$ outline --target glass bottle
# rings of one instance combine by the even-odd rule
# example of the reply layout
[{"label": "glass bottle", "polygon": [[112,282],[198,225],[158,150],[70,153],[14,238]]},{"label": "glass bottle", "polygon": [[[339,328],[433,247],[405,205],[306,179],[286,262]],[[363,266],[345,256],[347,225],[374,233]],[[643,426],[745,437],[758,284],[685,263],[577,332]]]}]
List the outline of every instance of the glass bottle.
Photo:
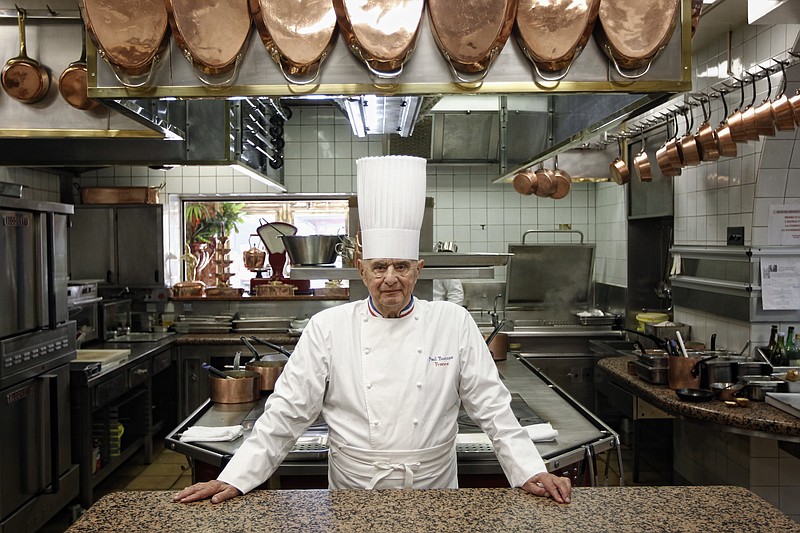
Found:
[{"label": "glass bottle", "polygon": [[788,329],[785,342],[785,347],[786,357],[789,365],[793,366],[797,366],[800,355],[796,341],[794,330],[795,330],[794,326],[790,326]]},{"label": "glass bottle", "polygon": [[785,333],[780,331],[777,335],[777,341],[776,346],[773,352],[770,356],[770,361],[773,367],[779,367],[788,366],[787,355],[785,349]]},{"label": "glass bottle", "polygon": [[766,350],[765,354],[767,358],[771,361],[776,347],[777,341],[778,325],[772,325],[768,344]]}]

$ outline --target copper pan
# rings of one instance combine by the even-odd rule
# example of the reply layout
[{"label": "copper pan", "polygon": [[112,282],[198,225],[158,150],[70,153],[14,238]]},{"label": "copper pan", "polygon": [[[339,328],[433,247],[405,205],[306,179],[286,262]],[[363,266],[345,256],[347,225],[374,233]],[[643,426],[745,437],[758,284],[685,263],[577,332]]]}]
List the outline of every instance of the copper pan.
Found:
[{"label": "copper pan", "polygon": [[618,74],[624,78],[633,79],[641,77],[648,72],[653,60],[669,43],[678,21],[681,7],[681,0],[639,0],[635,2],[628,0],[601,0],[599,8],[599,23],[595,27],[595,39],[613,63]]},{"label": "copper pan", "polygon": [[572,63],[582,51],[592,34],[599,10],[600,0],[584,0],[580,2],[569,0],[519,0],[514,30],[516,40],[520,48],[533,65],[538,76],[546,81],[559,81],[567,75]]},{"label": "copper pan", "polygon": [[37,61],[28,57],[26,51],[25,21],[27,17],[26,11],[17,7],[20,45],[20,51],[19,55],[7,61],[2,71],[2,86],[7,94],[21,103],[32,104],[40,101],[46,96],[50,88],[51,80],[49,71]]},{"label": "copper pan", "polygon": [[77,109],[84,110],[90,110],[95,109],[100,106],[100,102],[94,99],[88,98],[88,73],[86,61],[85,30],[81,25],[81,38],[82,44],[80,60],[71,63],[62,73],[59,79],[59,91],[62,97],[68,104]]},{"label": "copper pan", "polygon": [[735,157],[737,154],[737,149],[736,144],[732,138],[730,129],[725,119],[728,113],[727,102],[725,98],[725,91],[719,89],[718,93],[723,101],[723,119],[716,130],[719,153],[723,157]]},{"label": "copper pan", "polygon": [[617,140],[619,151],[618,155],[615,159],[609,166],[609,170],[612,180],[619,185],[624,185],[630,181],[630,171],[622,155],[622,144],[621,137],[618,137]]},{"label": "copper pan", "polygon": [[704,94],[699,100],[703,113],[704,119],[695,136],[697,142],[700,150],[701,161],[715,161],[719,159],[720,155],[719,150],[717,133],[710,123],[710,103],[708,110],[705,103],[708,102],[708,97]]},{"label": "copper pan", "polygon": [[413,51],[418,33],[425,4],[424,0],[371,0],[367,2],[363,0],[333,0],[339,27],[351,52],[357,57],[376,78],[392,80],[397,78],[402,74],[403,66],[409,59]]},{"label": "copper pan", "polygon": [[755,103],[757,91],[756,90],[756,77],[751,75],[753,97],[750,104],[742,113],[742,123],[747,141],[757,141],[760,137],[755,112],[756,108]]},{"label": "copper pan", "polygon": [[236,76],[249,36],[251,25],[250,12],[246,3],[242,0],[165,0],[169,23],[177,44],[194,69],[197,76],[204,84],[213,87],[224,87],[230,85]]},{"label": "copper pan", "polygon": [[686,130],[684,135],[680,138],[679,145],[679,154],[681,157],[681,162],[682,166],[693,166],[699,164],[701,160],[701,156],[697,141],[692,133],[692,125],[689,121],[689,116],[692,116],[692,124],[693,122],[693,114],[691,108],[686,107],[682,111],[686,124]]},{"label": "copper pan", "polygon": [[332,0],[248,0],[255,24],[265,48],[280,69],[285,79],[290,83],[297,85],[311,84],[317,80],[324,60],[329,56],[336,42],[337,32],[337,21]]},{"label": "copper pan", "polygon": [[664,145],[656,152],[657,163],[662,174],[666,176],[676,176],[681,174],[681,160],[679,152],[679,144],[677,141],[677,126],[675,137],[670,138],[670,123],[673,117],[669,117],[666,124],[667,138]]},{"label": "copper pan", "polygon": [[785,62],[778,60],[782,74],[782,82],[780,91],[772,103],[772,107],[775,120],[775,126],[778,131],[791,131],[795,129],[796,125],[795,114],[791,104],[785,93],[787,82],[785,70]]},{"label": "copper pan", "polygon": [[736,110],[727,117],[726,122],[729,129],[731,139],[736,143],[745,142],[747,141],[747,135],[744,127],[743,118],[745,94],[744,90],[745,84],[744,78],[740,79],[734,78],[739,84],[739,88],[741,92],[741,98],[740,103]]},{"label": "copper pan", "polygon": [[513,188],[519,193],[527,196],[532,195],[535,193],[538,183],[538,179],[534,173],[527,169],[519,172],[513,177]]},{"label": "copper pan", "polygon": [[555,200],[565,198],[571,189],[571,176],[565,171],[559,168],[558,163],[558,158],[557,155],[554,159],[554,168],[553,172],[556,179],[556,190],[549,196]]},{"label": "copper pan", "polygon": [[551,196],[557,190],[557,179],[555,173],[551,170],[544,168],[544,163],[535,172],[537,180],[537,185],[534,194],[540,197],[546,198]]},{"label": "copper pan", "polygon": [[120,83],[130,88],[143,88],[149,84],[156,67],[169,42],[169,28],[165,0],[119,0],[112,2],[105,0],[79,0],[79,5],[86,28],[98,51],[98,55],[107,62]]},{"label": "copper pan", "polygon": [[776,132],[775,125],[775,117],[772,103],[770,99],[772,91],[772,86],[770,73],[769,69],[762,68],[765,72],[765,77],[768,83],[768,89],[764,100],[755,109],[755,116],[756,128],[759,135],[766,136],[774,136]]},{"label": "copper pan", "polygon": [[648,182],[652,181],[652,172],[650,162],[646,150],[646,142],[643,133],[643,128],[641,131],[641,147],[639,152],[634,158],[633,166],[635,171],[641,182]]},{"label": "copper pan", "polygon": [[440,51],[446,59],[454,77],[461,83],[479,83],[486,75],[490,67],[503,48],[512,30],[517,8],[517,0],[463,0],[456,2],[449,0],[428,0],[428,9],[433,37]]}]

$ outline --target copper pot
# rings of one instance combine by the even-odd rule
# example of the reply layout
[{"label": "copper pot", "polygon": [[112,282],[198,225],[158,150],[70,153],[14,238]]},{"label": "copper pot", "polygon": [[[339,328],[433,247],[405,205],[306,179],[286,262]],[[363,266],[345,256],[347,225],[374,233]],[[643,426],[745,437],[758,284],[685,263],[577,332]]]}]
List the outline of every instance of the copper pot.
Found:
[{"label": "copper pot", "polygon": [[535,172],[536,180],[536,187],[534,194],[540,197],[549,197],[556,191],[557,185],[557,179],[555,174],[552,170],[546,169],[543,165]]},{"label": "copper pot", "polygon": [[[599,10],[600,0],[590,0],[583,2],[540,0],[519,0],[517,9],[516,22],[514,27],[515,37],[520,49],[531,62],[539,77],[547,81],[559,81],[568,74],[571,64],[582,51],[592,34]],[[550,73],[557,73],[554,77]]]},{"label": "copper pot", "polygon": [[683,112],[684,118],[686,122],[686,132],[679,142],[679,153],[681,161],[681,166],[693,166],[699,164],[701,160],[699,148],[694,136],[691,132],[691,126],[689,122],[688,115],[692,114],[690,109],[684,109]]},{"label": "copper pot", "polygon": [[707,100],[705,97],[700,99],[700,102],[704,116],[704,120],[695,136],[700,150],[701,161],[714,161],[718,160],[720,156],[717,133],[711,125],[709,121],[710,117],[710,112],[705,105]]},{"label": "copper pot", "polygon": [[648,182],[652,181],[652,172],[649,158],[646,152],[645,141],[642,129],[641,148],[637,155],[634,158],[633,166],[641,182]]},{"label": "copper pot", "polygon": [[[667,133],[668,139],[665,143],[656,153],[657,163],[661,172],[666,176],[676,176],[681,174],[681,166],[680,145],[678,141],[677,136],[669,139],[669,126],[670,122],[668,120],[667,125]],[[677,134],[677,125],[676,127],[676,136]]]},{"label": "copper pot", "polygon": [[527,169],[517,173],[513,179],[513,187],[518,193],[529,196],[535,193],[538,183],[538,179],[534,173]]},{"label": "copper pot", "polygon": [[775,119],[775,126],[778,131],[791,131],[795,129],[796,125],[796,117],[792,106],[785,94],[787,80],[785,72],[785,62],[779,61],[782,74],[782,83],[780,92],[772,103],[773,112]]},{"label": "copper pot", "polygon": [[[611,59],[618,74],[626,78],[639,78],[647,73],[653,60],[669,43],[680,16],[681,4],[680,0],[641,0],[634,2],[627,0],[603,0],[600,4],[598,16],[599,22],[595,29],[595,39],[606,54]],[[623,69],[641,70],[639,73],[623,72]]]},{"label": "copper pot", "polygon": [[768,89],[765,99],[754,109],[755,116],[756,128],[759,135],[768,136],[774,136],[776,132],[775,125],[775,118],[773,106],[770,98],[772,91],[772,87],[771,78],[768,69],[764,69],[766,72],[766,77],[768,85]]},{"label": "copper pot", "polygon": [[757,141],[760,137],[758,129],[758,125],[755,112],[756,110],[755,102],[756,98],[756,76],[751,76],[753,97],[750,104],[742,113],[742,122],[745,136],[748,141]]},{"label": "copper pot", "polygon": [[747,135],[744,128],[743,117],[743,108],[745,97],[744,89],[745,85],[744,77],[741,80],[737,79],[741,93],[741,98],[739,106],[727,117],[726,122],[730,132],[730,137],[734,142],[738,143],[747,141]]},{"label": "copper pot", "polygon": [[256,372],[247,370],[230,370],[223,372],[231,378],[229,379],[224,379],[213,374],[209,375],[210,398],[212,402],[231,404],[253,402],[259,399],[260,393],[260,374]]},{"label": "copper pot", "polygon": [[554,199],[561,199],[567,196],[571,188],[571,176],[565,171],[558,167],[558,158],[555,156],[554,163],[554,170],[553,172],[556,178],[556,189],[550,196]]},{"label": "copper pot", "polygon": [[17,101],[27,104],[32,104],[40,101],[47,95],[51,81],[49,71],[37,61],[28,57],[26,53],[25,22],[27,15],[25,10],[17,7],[18,13],[19,36],[20,42],[20,51],[19,55],[7,61],[2,72],[2,86],[6,93]]},{"label": "copper pot", "polygon": [[266,252],[253,246],[243,253],[243,262],[245,267],[249,270],[256,270],[263,269],[266,259]]},{"label": "copper pot", "polygon": [[372,75],[380,79],[394,80],[401,75],[404,65],[410,58],[418,35],[425,4],[424,0],[375,0],[368,2],[361,0],[333,0],[339,27],[350,51],[363,63]]},{"label": "copper pot", "polygon": [[249,362],[245,365],[245,369],[259,374],[259,387],[260,391],[273,391],[277,380],[280,376],[287,362],[285,355],[282,359],[265,359]]},{"label": "copper pot", "polygon": [[721,90],[718,92],[722,100],[724,112],[723,119],[716,130],[717,138],[717,145],[719,149],[720,156],[727,157],[735,157],[737,154],[736,144],[732,138],[730,129],[725,119],[728,113],[727,102],[725,98],[725,92]]},{"label": "copper pot", "polygon": [[789,98],[789,102],[792,109],[794,113],[795,121],[796,125],[800,126],[800,89],[797,89],[795,94]]},{"label": "copper pot", "polygon": [[[450,0],[427,0],[432,33],[437,46],[447,61],[455,78],[462,83],[478,83],[486,76],[488,70],[503,48],[512,30],[517,9],[517,0],[468,0],[455,3]],[[483,16],[474,16],[478,12]]]},{"label": "copper pot", "polygon": [[210,87],[222,87],[230,85],[236,76],[245,48],[248,43],[251,26],[251,18],[247,3],[240,0],[165,0],[170,26],[177,45],[194,69],[199,80]]},{"label": "copper pot", "polygon": [[68,104],[77,109],[84,110],[90,110],[95,109],[100,106],[100,102],[94,99],[88,98],[88,73],[86,61],[85,30],[82,26],[81,34],[82,48],[79,60],[71,63],[62,73],[59,79],[59,90],[62,97]]},{"label": "copper pot", "polygon": [[335,45],[338,32],[337,19],[331,0],[314,0],[302,2],[302,9],[297,9],[298,2],[288,2],[284,0],[249,0],[253,19],[262,41],[268,53],[279,67],[284,78],[292,84],[301,85],[312,83],[317,80],[323,62],[331,53]]}]

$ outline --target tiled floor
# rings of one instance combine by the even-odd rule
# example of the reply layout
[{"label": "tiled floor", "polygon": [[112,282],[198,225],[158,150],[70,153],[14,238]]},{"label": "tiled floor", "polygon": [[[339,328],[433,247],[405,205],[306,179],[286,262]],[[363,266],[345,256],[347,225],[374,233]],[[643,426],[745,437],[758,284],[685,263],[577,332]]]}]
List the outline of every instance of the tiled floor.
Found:
[{"label": "tiled floor", "polygon": [[[95,501],[110,492],[125,490],[178,490],[191,484],[191,471],[185,456],[165,449],[161,445],[156,449],[153,462],[149,465],[143,464],[142,454],[135,455],[97,487],[94,494]],[[623,444],[621,449],[625,485],[663,485],[670,484],[669,473],[670,468],[658,454],[647,454],[641,459],[638,483],[633,481],[633,455],[630,447]],[[616,452],[600,454],[597,461],[597,472],[601,485],[614,486],[619,485],[619,470]],[[72,510],[68,508],[62,511],[42,529],[40,533],[61,533],[67,529],[72,519]],[[605,471],[606,457],[610,457],[606,482]]]}]

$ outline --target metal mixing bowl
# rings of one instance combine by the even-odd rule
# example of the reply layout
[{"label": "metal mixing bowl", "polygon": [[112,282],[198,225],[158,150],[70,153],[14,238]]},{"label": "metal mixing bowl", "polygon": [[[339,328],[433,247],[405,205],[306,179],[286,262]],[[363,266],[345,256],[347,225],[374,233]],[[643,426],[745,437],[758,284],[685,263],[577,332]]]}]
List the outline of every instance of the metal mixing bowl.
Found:
[{"label": "metal mixing bowl", "polygon": [[337,258],[336,245],[341,241],[337,235],[325,235],[295,236],[282,235],[281,238],[284,244],[292,265],[301,266],[325,265],[333,263]]}]

